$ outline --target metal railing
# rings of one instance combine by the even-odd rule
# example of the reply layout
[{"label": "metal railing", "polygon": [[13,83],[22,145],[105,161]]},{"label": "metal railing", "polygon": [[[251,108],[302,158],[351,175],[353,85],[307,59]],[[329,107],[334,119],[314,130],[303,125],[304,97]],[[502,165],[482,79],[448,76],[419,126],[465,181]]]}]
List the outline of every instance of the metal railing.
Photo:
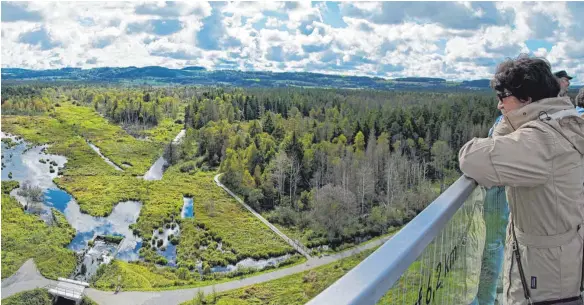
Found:
[{"label": "metal railing", "polygon": [[83,295],[83,291],[81,291],[77,289],[59,286],[60,285],[55,285],[51,284],[44,287],[44,288],[48,290],[50,294],[72,300],[76,301],[82,299]]},{"label": "metal railing", "polygon": [[485,190],[477,185],[472,179],[462,176],[425,209],[388,241],[345,275],[309,302],[308,305],[349,304],[361,305],[374,304],[470,304],[477,295],[481,266],[486,234],[485,223],[483,216],[483,205],[485,197]]}]

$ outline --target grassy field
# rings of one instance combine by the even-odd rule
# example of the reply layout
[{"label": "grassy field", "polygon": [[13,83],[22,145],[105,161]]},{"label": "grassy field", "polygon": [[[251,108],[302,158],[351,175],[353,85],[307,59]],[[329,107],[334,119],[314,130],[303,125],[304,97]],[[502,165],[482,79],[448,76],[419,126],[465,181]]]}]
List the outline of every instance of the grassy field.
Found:
[{"label": "grassy field", "polygon": [[293,248],[284,241],[245,209],[230,196],[214,183],[213,178],[217,173],[213,171],[207,172],[199,172],[193,175],[183,174],[178,169],[179,165],[170,168],[166,174],[172,185],[182,190],[183,194],[194,195],[194,212],[197,225],[210,231],[212,235],[219,237],[225,245],[232,248],[235,252],[239,259],[244,257],[265,258],[293,252]]},{"label": "grassy field", "polygon": [[1,203],[2,209],[2,252],[2,278],[6,278],[15,273],[26,260],[33,258],[40,272],[47,278],[68,277],[76,265],[76,258],[74,252],[65,248],[75,236],[75,231],[67,222],[64,216],[57,211],[53,210],[55,217],[53,226],[49,226],[37,216],[25,213],[20,203],[8,195],[11,189],[17,187],[18,183],[2,181],[2,199]]},{"label": "grassy field", "polygon": [[[2,304],[7,305],[53,305],[52,295],[48,293],[47,289],[40,288],[36,289],[22,292],[2,300]],[[98,304],[87,297],[84,296],[79,305],[96,305]]]},{"label": "grassy field", "polygon": [[[124,171],[135,175],[143,175],[157,158],[161,155],[164,143],[156,141],[145,141],[139,140],[129,135],[119,126],[110,123],[91,108],[79,106],[75,106],[69,103],[63,103],[60,107],[56,107],[53,114],[58,121],[70,128],[77,134],[88,140],[99,148],[103,154],[121,168],[123,164],[128,164],[132,166],[124,169]],[[160,137],[171,136],[172,129],[165,125],[161,128],[157,129],[156,134]],[[178,131],[182,126],[178,125]]]},{"label": "grassy field", "polygon": [[150,141],[154,141],[160,143],[168,143],[173,140],[183,127],[183,125],[175,123],[176,122],[168,118],[161,121],[155,128],[145,129],[142,133],[143,136],[148,138]]},{"label": "grassy field", "polygon": [[113,208],[118,202],[130,200],[139,200],[141,201],[145,199],[149,190],[147,181],[128,175],[96,175],[94,176],[65,176],[57,178],[54,181],[58,186],[72,195],[76,200],[80,206],[82,212],[95,216],[107,216],[112,212]]}]

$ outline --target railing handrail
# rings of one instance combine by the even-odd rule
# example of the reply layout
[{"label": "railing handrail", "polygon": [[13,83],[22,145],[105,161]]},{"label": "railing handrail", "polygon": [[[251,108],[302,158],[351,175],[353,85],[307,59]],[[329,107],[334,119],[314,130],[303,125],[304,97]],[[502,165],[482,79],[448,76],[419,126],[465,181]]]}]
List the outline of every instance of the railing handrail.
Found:
[{"label": "railing handrail", "polygon": [[83,291],[81,291],[71,288],[64,287],[53,284],[50,284],[45,286],[45,289],[49,290],[55,290],[55,291],[64,293],[66,296],[70,296],[73,297],[78,296],[80,297],[84,295]]},{"label": "railing handrail", "polygon": [[477,185],[475,181],[465,176],[461,176],[457,181],[390,239],[353,269],[309,302],[306,305],[324,305],[328,304],[343,305],[373,305],[386,294],[389,289],[398,281],[401,276],[440,232],[463,204]]}]

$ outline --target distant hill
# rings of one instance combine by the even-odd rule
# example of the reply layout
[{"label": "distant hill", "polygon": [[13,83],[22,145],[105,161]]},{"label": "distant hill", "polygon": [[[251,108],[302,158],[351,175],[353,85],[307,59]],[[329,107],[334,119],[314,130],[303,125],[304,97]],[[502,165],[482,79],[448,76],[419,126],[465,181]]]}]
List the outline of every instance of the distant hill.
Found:
[{"label": "distant hill", "polygon": [[239,71],[235,70],[208,70],[203,67],[187,67],[180,69],[173,69],[157,66],[135,67],[108,67],[88,69],[68,68],[45,70],[32,70],[16,68],[5,68],[1,70],[2,82],[11,83],[46,81],[94,82],[161,85],[168,84],[184,84],[222,86],[253,87],[311,87],[357,89],[400,90],[443,90],[450,91],[488,89],[488,80],[481,80],[457,82],[449,82],[442,78],[412,77],[389,79],[374,77],[336,75],[302,72]]},{"label": "distant hill", "polygon": [[469,87],[485,88],[489,88],[490,86],[490,80],[488,79],[481,79],[477,80],[465,81],[462,82],[462,86]]},{"label": "distant hill", "polygon": [[404,78],[396,78],[395,81],[414,82],[438,82],[438,83],[442,82],[446,82],[446,80],[441,78],[437,78],[419,77],[408,77]]}]

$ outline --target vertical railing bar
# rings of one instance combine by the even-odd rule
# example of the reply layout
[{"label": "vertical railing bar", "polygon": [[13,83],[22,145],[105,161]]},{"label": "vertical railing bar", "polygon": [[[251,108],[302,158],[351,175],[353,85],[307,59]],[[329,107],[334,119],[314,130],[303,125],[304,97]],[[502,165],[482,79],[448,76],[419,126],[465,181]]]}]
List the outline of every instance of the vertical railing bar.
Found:
[{"label": "vertical railing bar", "polygon": [[[442,268],[442,270],[446,270],[446,263],[444,259],[444,239],[445,231],[442,231],[441,234],[441,243],[440,254],[440,258],[443,263]],[[441,287],[442,291],[442,294],[440,295],[441,299],[440,304],[444,304],[444,297],[445,287]],[[442,276],[444,279],[446,275],[444,271]],[[444,281],[443,280],[443,285],[445,285]]]},{"label": "vertical railing bar", "polygon": [[[463,232],[465,228],[464,223],[465,225],[468,216],[467,209],[468,211],[467,202],[463,203],[463,216],[459,224],[459,232]],[[457,254],[459,267],[460,269],[460,276],[458,277],[462,278],[465,274],[464,266],[463,262],[464,258],[462,255],[458,256],[458,252]],[[460,282],[457,288],[458,292],[457,294],[458,298],[461,298],[461,294],[463,290],[464,286]],[[464,238],[465,237],[462,233],[459,239],[461,242],[461,248],[459,252],[461,254],[463,253],[463,247],[462,242]]]},{"label": "vertical railing bar", "polygon": [[437,241],[436,237],[433,241],[434,247],[434,251],[432,265],[431,263],[432,279],[431,284],[433,288],[432,294],[432,303],[434,303],[436,302],[435,297],[437,292],[438,291],[433,289],[436,289],[436,285],[434,283],[434,278],[433,280],[434,274],[434,266],[436,266],[436,239]]},{"label": "vertical railing bar", "polygon": [[[452,251],[453,247],[452,245],[453,243],[456,239],[455,233],[456,229],[456,219],[458,213],[459,215],[459,211],[457,211],[454,215],[455,219],[452,219],[452,224],[450,228],[451,235],[450,242],[450,250]],[[452,304],[453,299],[452,288],[452,280],[450,280],[449,283],[449,293],[448,304]],[[453,273],[455,272],[454,265],[455,264],[450,264],[450,272]],[[452,255],[452,252],[448,253]],[[452,277],[452,273],[450,277],[451,279]],[[449,260],[452,261],[452,258]]]},{"label": "vertical railing bar", "polygon": [[[423,281],[422,280],[424,271],[423,267],[424,263],[424,255],[426,251],[425,251],[423,252],[422,253],[420,263],[420,271],[419,281],[418,290],[420,286],[421,288],[422,286]],[[414,296],[416,302],[418,297],[418,296],[414,291]]]},{"label": "vertical railing bar", "polygon": [[406,304],[406,289],[408,282],[408,275],[406,271],[405,275],[407,276],[402,275],[403,281],[403,289],[402,300],[403,300],[402,304]]}]

